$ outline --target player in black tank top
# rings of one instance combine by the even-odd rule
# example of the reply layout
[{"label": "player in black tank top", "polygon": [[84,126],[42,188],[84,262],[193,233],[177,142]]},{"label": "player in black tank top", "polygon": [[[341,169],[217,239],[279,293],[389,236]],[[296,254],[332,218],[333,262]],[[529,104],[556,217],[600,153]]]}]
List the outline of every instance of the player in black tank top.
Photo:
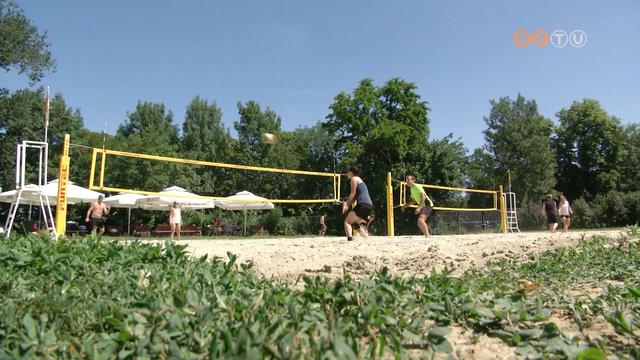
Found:
[{"label": "player in black tank top", "polygon": [[557,208],[556,203],[553,199],[553,197],[550,193],[545,196],[545,200],[542,204],[541,211],[546,214],[547,220],[548,228],[551,233],[555,232],[558,225],[558,222],[556,208]]},{"label": "player in black tank top", "polygon": [[350,189],[350,194],[347,200],[343,204],[343,213],[346,213],[350,206],[357,200],[357,203],[353,210],[348,213],[344,221],[344,227],[346,236],[348,241],[353,241],[352,235],[353,227],[359,227],[364,237],[368,237],[367,220],[372,213],[373,205],[368,189],[366,185],[359,176],[361,171],[356,167],[351,167],[347,175],[349,179]]}]

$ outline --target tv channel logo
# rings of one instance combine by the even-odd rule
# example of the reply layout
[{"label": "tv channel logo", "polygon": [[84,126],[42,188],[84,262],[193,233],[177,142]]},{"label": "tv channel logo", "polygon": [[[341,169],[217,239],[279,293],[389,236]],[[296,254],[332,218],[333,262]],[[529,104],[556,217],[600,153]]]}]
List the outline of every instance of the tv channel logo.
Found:
[{"label": "tv channel logo", "polygon": [[517,29],[513,35],[513,41],[516,46],[520,48],[526,48],[530,45],[540,48],[545,48],[550,44],[556,48],[564,48],[569,44],[575,48],[580,48],[586,45],[588,38],[586,32],[579,30],[574,30],[569,33],[560,29],[554,31],[550,33],[544,29],[536,29],[535,31],[531,32],[525,29]]}]

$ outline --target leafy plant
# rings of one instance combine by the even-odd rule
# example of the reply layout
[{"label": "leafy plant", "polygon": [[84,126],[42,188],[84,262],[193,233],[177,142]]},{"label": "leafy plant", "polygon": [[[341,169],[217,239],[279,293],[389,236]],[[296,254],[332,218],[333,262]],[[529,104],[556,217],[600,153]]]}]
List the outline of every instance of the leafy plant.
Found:
[{"label": "leafy plant", "polygon": [[[640,250],[637,241],[620,248],[615,241],[600,238],[581,242],[577,248],[556,248],[526,263],[510,259],[489,263],[486,268],[469,270],[460,277],[453,277],[448,269],[425,276],[404,278],[393,275],[384,267],[368,278],[356,281],[348,276],[332,281],[319,277],[303,277],[299,287],[256,276],[250,264],[237,264],[235,255],[228,253],[228,259],[190,258],[184,246],[169,242],[159,245],[99,241],[91,236],[81,240],[54,240],[36,236],[6,238],[0,241],[0,345],[0,357],[19,358],[50,357],[93,358],[346,358],[406,357],[408,349],[429,358],[438,353],[455,359],[449,336],[452,326],[463,326],[477,334],[499,338],[520,354],[529,358],[601,359],[612,354],[622,357],[637,357],[640,338]],[[561,314],[582,330],[588,329],[594,318],[603,317],[618,334],[595,341],[585,335],[568,336],[555,321]],[[603,292],[592,296],[568,293],[568,288],[608,283]]]}]

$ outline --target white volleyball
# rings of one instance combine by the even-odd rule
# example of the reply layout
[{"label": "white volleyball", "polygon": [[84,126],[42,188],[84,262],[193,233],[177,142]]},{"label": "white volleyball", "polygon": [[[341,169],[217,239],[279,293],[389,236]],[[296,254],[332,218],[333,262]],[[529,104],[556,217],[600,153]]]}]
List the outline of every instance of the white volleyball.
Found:
[{"label": "white volleyball", "polygon": [[263,133],[262,135],[262,139],[263,143],[270,144],[275,144],[277,141],[277,139],[275,135],[270,133]]}]

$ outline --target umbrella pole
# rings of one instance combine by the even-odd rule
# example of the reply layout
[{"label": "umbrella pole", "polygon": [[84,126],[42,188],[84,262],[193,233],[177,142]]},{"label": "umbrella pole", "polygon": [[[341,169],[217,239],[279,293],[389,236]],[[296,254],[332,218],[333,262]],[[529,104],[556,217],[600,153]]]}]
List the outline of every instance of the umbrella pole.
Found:
[{"label": "umbrella pole", "polygon": [[244,212],[244,236],[248,235],[247,234],[247,211],[245,207]]},{"label": "umbrella pole", "polygon": [[131,213],[131,209],[129,206],[128,211],[128,221],[127,236],[130,236],[130,227]]}]

